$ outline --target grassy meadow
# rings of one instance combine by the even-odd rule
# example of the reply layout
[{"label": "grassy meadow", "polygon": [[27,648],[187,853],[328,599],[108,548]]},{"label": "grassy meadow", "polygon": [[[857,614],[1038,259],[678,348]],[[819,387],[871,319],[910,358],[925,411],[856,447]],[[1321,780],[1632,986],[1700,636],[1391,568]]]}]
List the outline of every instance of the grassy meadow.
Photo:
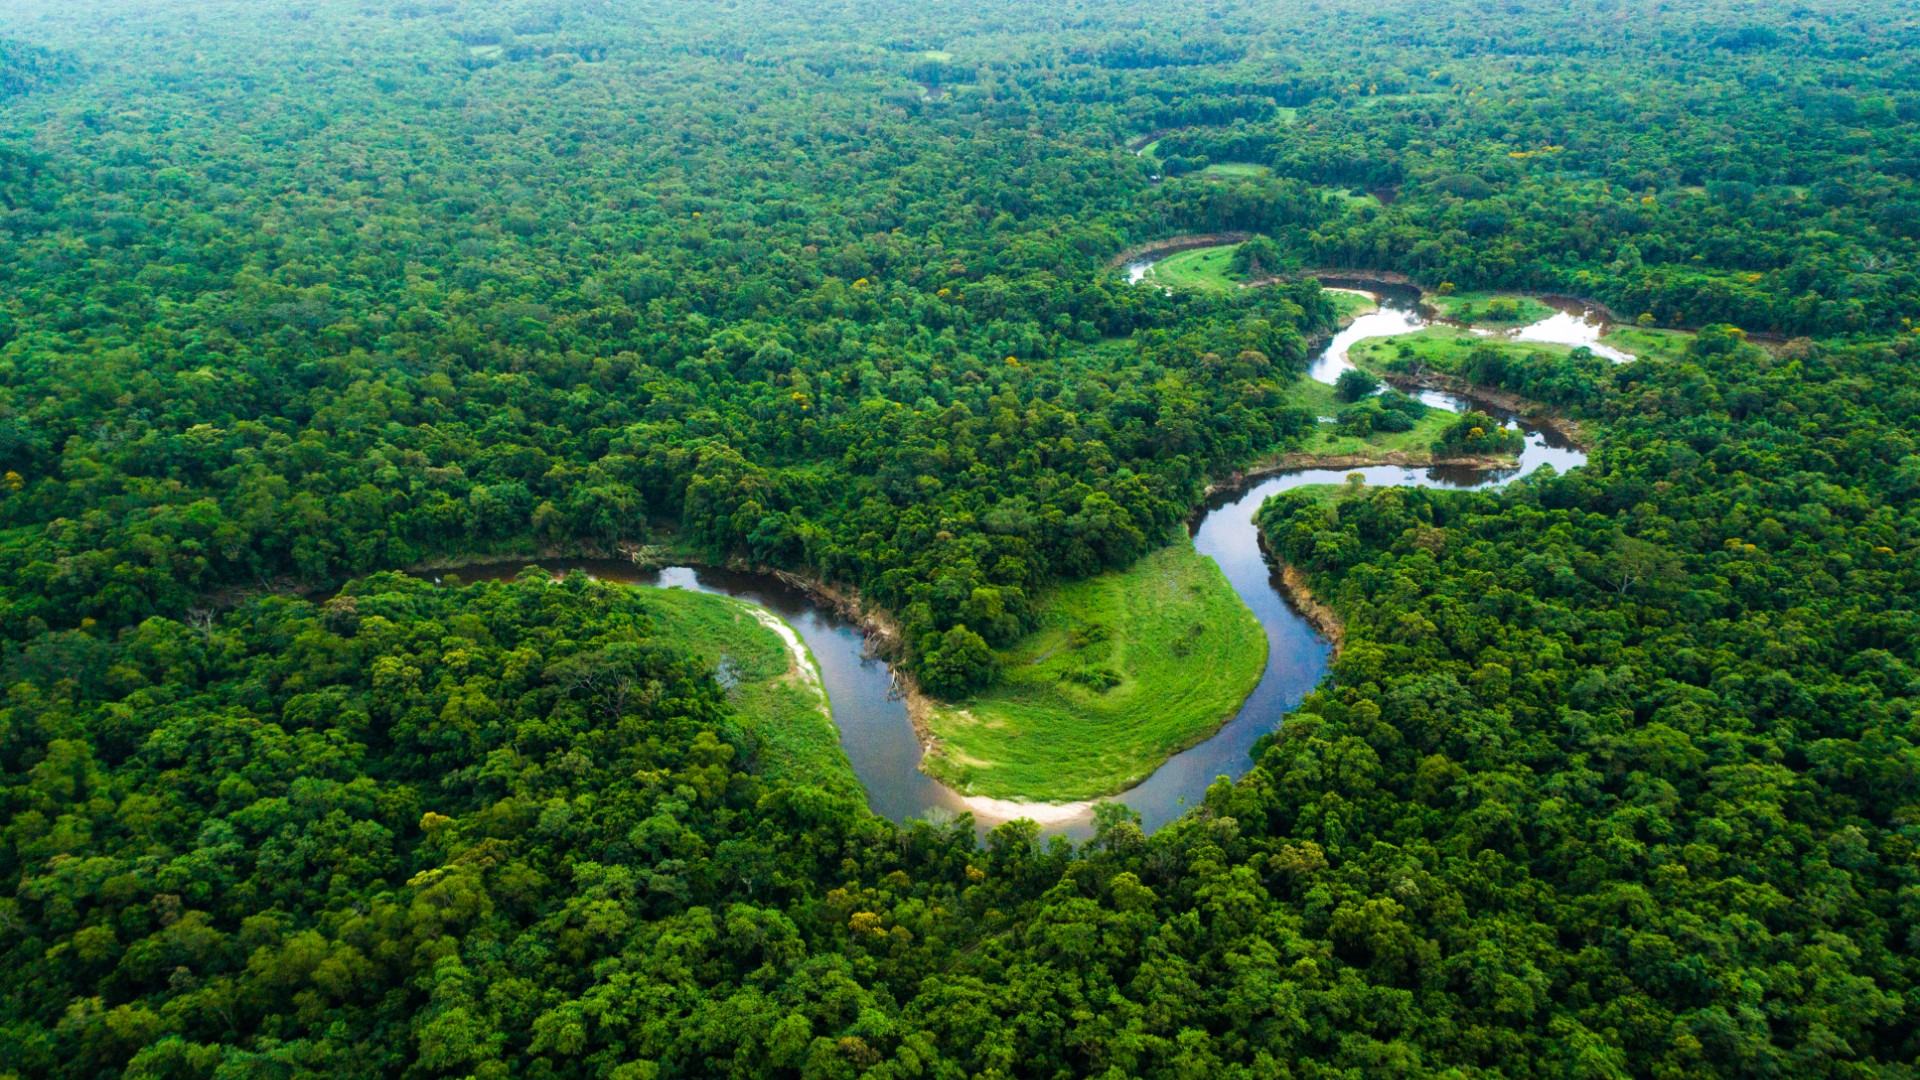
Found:
[{"label": "grassy meadow", "polygon": [[1344,320],[1377,310],[1379,305],[1373,297],[1362,292],[1338,289],[1325,290],[1339,317]]},{"label": "grassy meadow", "polygon": [[1524,326],[1552,316],[1557,310],[1536,298],[1514,294],[1478,292],[1461,292],[1443,296],[1430,294],[1422,298],[1448,320],[1478,326],[1505,328]]},{"label": "grassy meadow", "polygon": [[1221,245],[1176,253],[1155,263],[1149,275],[1153,280],[1168,287],[1224,290],[1238,288],[1240,284],[1239,277],[1229,274],[1228,267],[1237,245]]},{"label": "grassy meadow", "polygon": [[[1416,463],[1431,455],[1432,445],[1454,416],[1442,409],[1429,409],[1413,428],[1404,432],[1376,432],[1364,437],[1341,433],[1336,424],[1321,423],[1318,433],[1308,436],[1300,449],[1305,452],[1328,457],[1407,455]],[[1302,378],[1289,392],[1289,403],[1314,410],[1317,416],[1333,417],[1343,405],[1336,397],[1332,386]]]},{"label": "grassy meadow", "polygon": [[643,590],[656,635],[695,656],[715,670],[735,705],[737,731],[728,735],[744,747],[755,748],[759,770],[768,777],[812,784],[860,796],[863,790],[844,753],[824,695],[811,673],[799,667],[780,635],[760,621],[751,605],[728,597],[679,589]]},{"label": "grassy meadow", "polygon": [[1517,341],[1495,336],[1479,336],[1457,327],[1432,326],[1419,330],[1389,337],[1371,338],[1353,344],[1348,351],[1349,359],[1357,366],[1373,370],[1384,370],[1389,362],[1397,360],[1418,361],[1443,370],[1458,370],[1477,347],[1486,346],[1502,352],[1523,356],[1536,353],[1565,354],[1571,351],[1568,347],[1555,344]]},{"label": "grassy meadow", "polygon": [[1113,794],[1146,779],[1169,755],[1203,740],[1234,714],[1264,673],[1268,649],[1264,632],[1215,565],[1184,538],[1145,557],[1128,570],[1062,586],[1041,600],[1041,627],[1000,654],[1003,675],[997,686],[966,701],[940,704],[928,720],[941,745],[926,761],[926,770],[966,794],[1060,802]]},{"label": "grassy meadow", "polygon": [[[1363,340],[1351,346],[1348,355],[1355,365],[1380,371],[1392,360],[1418,361],[1442,370],[1458,370],[1475,348],[1484,345],[1510,355],[1525,356],[1540,353],[1564,356],[1573,350],[1569,345],[1515,340],[1499,336],[1479,336],[1456,327],[1434,326],[1405,334]],[[1683,356],[1692,333],[1617,326],[1601,336],[1601,343],[1639,357],[1674,359]]]},{"label": "grassy meadow", "polygon": [[1340,187],[1326,187],[1319,189],[1324,193],[1345,201],[1349,209],[1355,209],[1363,207],[1379,208],[1381,204],[1376,196],[1368,193]]},{"label": "grassy meadow", "polygon": [[1688,346],[1696,335],[1686,331],[1646,328],[1622,324],[1611,329],[1601,339],[1603,343],[1639,357],[1666,360],[1684,359]]},{"label": "grassy meadow", "polygon": [[1263,177],[1269,175],[1271,171],[1268,167],[1256,164],[1237,162],[1221,162],[1207,165],[1199,175],[1210,177],[1232,178]]}]

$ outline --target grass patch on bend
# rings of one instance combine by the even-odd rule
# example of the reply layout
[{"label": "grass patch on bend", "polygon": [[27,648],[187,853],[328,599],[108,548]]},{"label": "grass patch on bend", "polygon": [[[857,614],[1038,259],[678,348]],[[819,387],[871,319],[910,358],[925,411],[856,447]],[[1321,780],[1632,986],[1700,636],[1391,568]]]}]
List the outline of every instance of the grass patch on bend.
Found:
[{"label": "grass patch on bend", "polygon": [[1378,310],[1378,303],[1372,296],[1362,292],[1339,289],[1325,289],[1325,293],[1332,304],[1338,317],[1342,319],[1353,317]]},{"label": "grass patch on bend", "polygon": [[1176,253],[1155,263],[1148,274],[1154,282],[1170,287],[1226,290],[1239,288],[1240,279],[1227,271],[1237,245],[1222,245]]},{"label": "grass patch on bend", "polygon": [[[1557,310],[1535,298],[1516,294],[1483,292],[1462,292],[1444,296],[1430,295],[1422,298],[1449,320],[1478,326],[1514,328],[1531,324],[1552,316]],[[1511,306],[1500,308],[1512,312],[1511,316],[1491,317],[1494,310],[1491,306],[1495,300],[1508,302]]]},{"label": "grass patch on bend", "polygon": [[1377,197],[1365,192],[1359,192],[1346,188],[1330,187],[1316,189],[1323,193],[1344,201],[1348,209],[1356,209],[1362,207],[1369,207],[1378,208],[1382,205]]},{"label": "grass patch on bend", "polygon": [[[1407,432],[1375,432],[1365,437],[1339,433],[1335,424],[1321,424],[1315,433],[1306,436],[1298,452],[1331,457],[1401,453],[1417,456],[1430,456],[1433,444],[1456,416],[1447,410],[1430,408]],[[1302,378],[1288,392],[1288,403],[1313,410],[1318,417],[1333,417],[1344,404],[1336,398],[1333,386]]]},{"label": "grass patch on bend", "polygon": [[1571,347],[1551,343],[1520,341],[1496,336],[1476,335],[1462,328],[1436,326],[1394,336],[1366,339],[1351,346],[1348,352],[1349,359],[1357,366],[1384,371],[1392,361],[1420,361],[1430,367],[1449,372],[1460,370],[1474,349],[1485,346],[1507,354],[1524,357],[1538,353],[1565,355],[1571,352]]},{"label": "grass patch on bend", "polygon": [[1303,495],[1315,503],[1324,506],[1335,506],[1367,492],[1371,489],[1363,482],[1358,483],[1324,484],[1303,485],[1288,490],[1290,495],[1299,496]]},{"label": "grass patch on bend", "polygon": [[839,742],[837,727],[822,707],[824,699],[794,661],[783,639],[757,619],[749,605],[732,598],[680,589],[641,591],[656,637],[693,656],[720,675],[736,711],[729,736],[757,750],[757,769],[768,778],[811,784],[864,799],[863,790]]},{"label": "grass patch on bend", "polygon": [[[1383,371],[1392,360],[1418,361],[1441,371],[1458,372],[1474,349],[1483,345],[1515,357],[1543,354],[1563,356],[1572,352],[1571,345],[1519,340],[1496,335],[1477,335],[1460,328],[1435,326],[1405,334],[1363,340],[1350,347],[1348,355],[1354,365]],[[1601,343],[1639,357],[1670,359],[1682,358],[1693,335],[1685,332],[1620,326],[1610,330],[1599,338]]]},{"label": "grass patch on bend", "polygon": [[924,763],[928,772],[969,794],[1067,802],[1115,793],[1143,780],[1173,753],[1204,740],[1237,711],[1264,673],[1268,645],[1261,627],[1214,564],[1184,539],[1143,557],[1131,568],[1050,590],[1040,601],[1041,627],[999,654],[1003,672],[999,685],[964,702],[939,705],[928,720],[941,745]]},{"label": "grass patch on bend", "polygon": [[1648,328],[1626,325],[1610,328],[1600,339],[1601,343],[1639,357],[1667,360],[1678,360],[1684,358],[1695,334],[1684,331]]},{"label": "grass patch on bend", "polygon": [[1271,171],[1268,167],[1250,163],[1225,162],[1207,165],[1199,175],[1210,177],[1231,178],[1263,177],[1269,175]]}]

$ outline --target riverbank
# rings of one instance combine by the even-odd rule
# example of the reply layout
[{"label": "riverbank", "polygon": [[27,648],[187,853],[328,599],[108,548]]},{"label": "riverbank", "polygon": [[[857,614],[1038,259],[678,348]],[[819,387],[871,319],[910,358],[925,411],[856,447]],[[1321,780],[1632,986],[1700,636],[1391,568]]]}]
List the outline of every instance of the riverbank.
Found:
[{"label": "riverbank", "polygon": [[1182,235],[1132,246],[1113,256],[1109,261],[1109,265],[1116,268],[1145,260],[1156,259],[1183,252],[1202,248],[1224,246],[1242,243],[1251,238],[1253,234],[1239,231],[1230,231],[1215,233]]},{"label": "riverbank", "polygon": [[850,796],[861,796],[861,782],[840,744],[831,704],[815,657],[793,627],[764,607],[725,595],[674,588],[644,590],[641,601],[652,626],[652,635],[697,658],[726,688],[735,709],[728,720],[729,740],[742,748],[762,776],[822,787]]},{"label": "riverbank", "polygon": [[1517,455],[1468,455],[1436,456],[1431,453],[1395,450],[1373,453],[1329,455],[1303,451],[1290,452],[1250,465],[1208,485],[1204,490],[1205,497],[1210,497],[1244,488],[1255,481],[1274,474],[1309,469],[1333,470],[1366,468],[1378,466],[1419,467],[1453,467],[1488,471],[1512,469],[1520,465]]},{"label": "riverbank", "polygon": [[984,826],[1025,818],[1045,827],[1060,827],[1089,818],[1095,800],[1043,801],[1020,797],[999,797],[961,792],[927,768],[927,762],[938,759],[943,745],[931,719],[942,705],[922,690],[913,674],[896,665],[903,654],[904,635],[890,611],[866,603],[856,588],[835,586],[814,577],[783,570],[762,570],[842,619],[860,628],[868,655],[888,662],[892,696],[901,703],[921,752],[919,771],[942,788],[951,803],[970,813]]},{"label": "riverbank", "polygon": [[1272,550],[1264,533],[1258,532],[1257,541],[1268,562],[1278,570],[1281,589],[1287,601],[1331,646],[1333,655],[1337,656],[1343,647],[1346,630],[1344,619],[1313,593],[1303,571],[1282,559]]},{"label": "riverbank", "polygon": [[[1475,385],[1457,377],[1435,372],[1424,372],[1413,374],[1382,373],[1381,377],[1387,382],[1403,389],[1436,391],[1463,398],[1513,414],[1536,426],[1553,432],[1579,450],[1586,451],[1591,448],[1592,439],[1581,423],[1546,406],[1506,390]],[[1451,460],[1435,464],[1455,464]]]},{"label": "riverbank", "polygon": [[815,603],[861,629],[867,654],[888,664],[892,695],[901,702],[920,750],[919,770],[948,792],[952,800],[983,823],[990,824],[1026,818],[1044,826],[1057,826],[1090,814],[1092,801],[1051,802],[968,794],[955,788],[927,765],[943,756],[943,743],[932,719],[942,704],[922,690],[914,674],[898,665],[904,654],[904,634],[890,611],[866,604],[857,589],[836,587],[814,577],[783,570],[770,570],[772,576],[809,597]]}]

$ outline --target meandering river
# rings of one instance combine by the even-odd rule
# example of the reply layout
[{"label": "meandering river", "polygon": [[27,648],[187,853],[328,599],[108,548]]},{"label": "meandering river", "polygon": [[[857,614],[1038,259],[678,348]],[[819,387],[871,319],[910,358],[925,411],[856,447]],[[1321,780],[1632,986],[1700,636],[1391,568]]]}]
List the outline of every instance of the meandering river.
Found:
[{"label": "meandering river", "polygon": [[1333,384],[1340,372],[1352,367],[1347,355],[1351,346],[1366,339],[1410,333],[1432,326],[1449,326],[1477,336],[1587,348],[1600,357],[1620,364],[1635,359],[1632,355],[1602,343],[1601,338],[1611,326],[1602,311],[1593,305],[1569,300],[1549,301],[1555,312],[1546,318],[1512,329],[1469,327],[1436,318],[1433,310],[1420,303],[1421,292],[1416,287],[1329,277],[1321,280],[1327,288],[1373,295],[1379,304],[1375,310],[1356,316],[1349,325],[1339,331],[1311,362],[1309,377],[1321,382]]},{"label": "meandering river", "polygon": [[[1471,488],[1501,485],[1549,464],[1561,471],[1582,464],[1586,456],[1549,431],[1526,428],[1526,445],[1517,469],[1495,470],[1378,466],[1349,469],[1303,469],[1272,473],[1211,500],[1192,529],[1196,549],[1214,559],[1266,631],[1270,651],[1265,676],[1237,713],[1210,739],[1173,757],[1143,783],[1115,798],[1137,812],[1150,832],[1185,812],[1217,777],[1237,778],[1251,766],[1249,752],[1325,677],[1332,649],[1290,602],[1261,549],[1252,516],[1270,495],[1304,485],[1346,482],[1356,472],[1371,486]],[[603,579],[650,587],[676,587],[737,597],[773,611],[796,629],[818,662],[843,747],[866,790],[871,809],[895,821],[968,810],[985,826],[1021,813],[1020,808],[961,796],[918,769],[923,750],[887,664],[870,656],[861,627],[813,603],[806,594],[770,577],[705,568],[673,567],[645,573],[618,561],[546,560],[536,564],[561,575],[576,568]],[[1356,318],[1312,361],[1311,377],[1330,383],[1346,365],[1346,349],[1363,338],[1405,332],[1427,325],[1415,290],[1365,285],[1380,301],[1380,310]],[[1041,815],[1047,830],[1081,838],[1091,834],[1091,808],[1083,806]],[[465,580],[513,576],[528,563],[518,562],[460,569]],[[1459,410],[1465,403],[1447,394],[1426,393],[1421,397],[1433,406]]]}]

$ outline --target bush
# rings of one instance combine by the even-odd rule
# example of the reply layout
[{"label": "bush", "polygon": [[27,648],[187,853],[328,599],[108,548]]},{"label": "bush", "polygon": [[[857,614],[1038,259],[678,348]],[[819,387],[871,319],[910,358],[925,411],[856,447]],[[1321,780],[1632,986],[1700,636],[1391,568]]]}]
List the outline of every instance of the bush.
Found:
[{"label": "bush", "polygon": [[1258,236],[1238,245],[1228,266],[1231,272],[1249,277],[1259,277],[1272,274],[1282,268],[1288,260],[1276,242],[1266,236]]},{"label": "bush", "polygon": [[1443,431],[1432,446],[1437,455],[1518,453],[1525,446],[1525,437],[1518,429],[1505,427],[1501,422],[1480,411],[1470,411],[1463,414]]},{"label": "bush", "polygon": [[1344,402],[1355,402],[1370,396],[1380,388],[1380,381],[1369,373],[1356,368],[1343,371],[1337,379],[1335,385],[1336,398]]},{"label": "bush", "polygon": [[1417,399],[1397,390],[1390,390],[1372,399],[1380,413],[1372,420],[1375,430],[1386,432],[1403,432],[1411,430],[1429,408]]},{"label": "bush", "polygon": [[1120,675],[1109,668],[1088,666],[1074,669],[1066,673],[1066,678],[1070,681],[1084,686],[1098,693],[1103,693],[1118,685],[1122,680]]},{"label": "bush", "polygon": [[957,625],[942,634],[929,634],[923,640],[920,676],[923,687],[934,695],[954,697],[991,685],[997,674],[997,664],[991,650],[983,638],[963,625]]}]

